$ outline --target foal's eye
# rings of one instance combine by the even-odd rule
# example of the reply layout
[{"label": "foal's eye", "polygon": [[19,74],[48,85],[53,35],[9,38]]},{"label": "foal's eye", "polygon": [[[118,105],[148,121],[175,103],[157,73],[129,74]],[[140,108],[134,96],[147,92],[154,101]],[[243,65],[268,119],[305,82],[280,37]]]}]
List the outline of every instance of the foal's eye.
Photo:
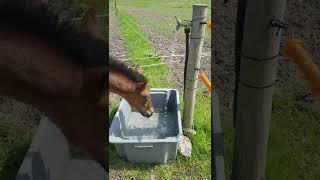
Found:
[{"label": "foal's eye", "polygon": [[148,96],[144,96],[144,99],[147,100],[150,98]]}]

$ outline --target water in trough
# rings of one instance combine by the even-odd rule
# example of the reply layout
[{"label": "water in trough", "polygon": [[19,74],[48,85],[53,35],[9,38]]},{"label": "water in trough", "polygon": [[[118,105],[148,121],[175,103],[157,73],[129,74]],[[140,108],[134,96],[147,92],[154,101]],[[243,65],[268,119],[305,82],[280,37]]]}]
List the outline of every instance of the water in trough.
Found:
[{"label": "water in trough", "polygon": [[175,112],[173,112],[169,110],[165,107],[166,108],[156,108],[153,115],[151,117],[147,118],[148,117],[143,117],[140,113],[136,112],[132,112],[128,117],[125,122],[125,127],[123,130],[123,134],[125,138],[130,139],[162,139],[168,137],[173,137],[177,135],[177,122],[175,116]]}]

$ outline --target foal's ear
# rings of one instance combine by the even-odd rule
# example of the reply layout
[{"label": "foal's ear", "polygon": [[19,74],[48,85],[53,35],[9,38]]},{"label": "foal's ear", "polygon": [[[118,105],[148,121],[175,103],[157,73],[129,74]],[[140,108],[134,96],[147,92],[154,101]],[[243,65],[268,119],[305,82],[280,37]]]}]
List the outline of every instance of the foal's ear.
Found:
[{"label": "foal's ear", "polygon": [[81,30],[80,28],[81,35],[88,35],[97,38],[101,38],[103,37],[99,29],[98,22],[96,15],[96,11],[92,8],[87,11],[85,16],[83,18],[81,24]]},{"label": "foal's ear", "polygon": [[135,66],[135,70],[140,74],[142,74],[142,71],[139,64],[136,64]]},{"label": "foal's ear", "polygon": [[140,82],[142,83],[137,83],[136,87],[136,91],[139,92],[140,92],[145,89],[145,88],[147,84],[146,82]]}]

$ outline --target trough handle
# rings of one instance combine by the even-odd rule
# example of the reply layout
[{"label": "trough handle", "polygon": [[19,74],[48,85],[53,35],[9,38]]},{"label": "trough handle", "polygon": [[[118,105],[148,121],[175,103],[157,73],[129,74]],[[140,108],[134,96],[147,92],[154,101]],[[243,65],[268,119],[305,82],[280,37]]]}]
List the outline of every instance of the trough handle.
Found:
[{"label": "trough handle", "polygon": [[153,148],[155,146],[151,145],[134,145],[134,148]]}]

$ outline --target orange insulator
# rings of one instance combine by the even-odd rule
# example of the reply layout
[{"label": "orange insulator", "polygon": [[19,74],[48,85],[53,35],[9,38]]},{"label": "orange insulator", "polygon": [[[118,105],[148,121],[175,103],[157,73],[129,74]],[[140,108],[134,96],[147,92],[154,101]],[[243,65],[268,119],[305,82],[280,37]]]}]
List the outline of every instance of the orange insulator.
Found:
[{"label": "orange insulator", "polygon": [[211,20],[209,20],[207,24],[207,26],[211,31],[212,27]]},{"label": "orange insulator", "polygon": [[320,100],[320,72],[316,65],[306,51],[305,51],[303,46],[304,46],[302,41],[298,39],[289,39],[285,41],[283,46],[281,50],[281,54],[285,57],[292,59],[298,66],[298,68],[303,72],[304,76],[309,83],[311,88],[312,95],[315,100]]},{"label": "orange insulator", "polygon": [[209,92],[211,92],[211,84],[209,80],[207,78],[203,72],[200,72],[199,75],[199,79],[203,81],[207,88],[208,88]]}]

